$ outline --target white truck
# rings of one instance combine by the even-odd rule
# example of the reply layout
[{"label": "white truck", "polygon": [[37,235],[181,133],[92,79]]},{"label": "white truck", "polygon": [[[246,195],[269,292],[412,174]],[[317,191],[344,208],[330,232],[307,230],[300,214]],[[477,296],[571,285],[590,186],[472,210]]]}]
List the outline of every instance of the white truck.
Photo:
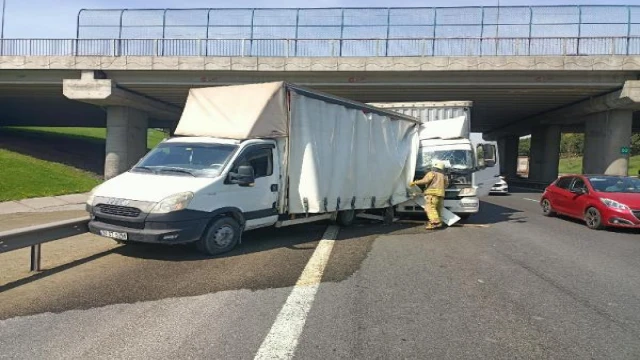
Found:
[{"label": "white truck", "polygon": [[271,226],[279,227],[323,220],[333,220],[349,226],[358,212],[374,210],[388,217],[394,206],[407,200],[407,186],[414,176],[417,152],[419,121],[409,116],[351,101],[283,82],[191,89],[173,137],[156,146],[130,170],[99,185],[90,194],[86,209],[91,215],[90,232],[122,242],[140,242],[174,244],[195,242],[199,250],[210,255],[227,252],[240,243],[242,231]]},{"label": "white truck", "polygon": [[[445,196],[444,206],[462,219],[479,212],[480,203],[479,198],[488,195],[492,187],[499,179],[499,167],[497,149],[497,143],[484,141],[481,133],[470,133],[470,126],[472,101],[450,101],[445,102],[383,103],[369,104],[377,107],[391,110],[420,119],[422,123],[420,131],[420,142],[415,175],[416,179],[422,178],[426,172],[430,170],[433,161],[438,160],[444,161],[446,165],[446,172],[450,180],[450,184]],[[423,213],[424,209],[411,200],[397,206],[396,213]]]}]

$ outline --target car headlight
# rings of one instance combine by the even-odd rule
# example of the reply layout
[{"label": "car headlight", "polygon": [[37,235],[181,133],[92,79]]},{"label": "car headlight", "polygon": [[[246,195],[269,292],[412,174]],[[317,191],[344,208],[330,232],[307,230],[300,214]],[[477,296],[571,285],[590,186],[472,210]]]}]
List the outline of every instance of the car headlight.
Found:
[{"label": "car headlight", "polygon": [[608,207],[620,210],[630,210],[630,208],[626,205],[621,203],[614,200],[609,199],[605,198],[601,198],[601,201]]},{"label": "car headlight", "polygon": [[96,186],[89,192],[88,197],[86,203],[87,205],[92,206],[95,198],[95,193],[99,186]]},{"label": "car headlight", "polygon": [[156,205],[151,212],[155,214],[166,213],[181,210],[186,208],[195,195],[191,192],[181,192],[183,193],[178,193],[165,198]]},{"label": "car headlight", "polygon": [[468,187],[470,188],[464,188],[460,190],[459,195],[460,196],[476,196],[477,192],[476,188],[472,187]]}]

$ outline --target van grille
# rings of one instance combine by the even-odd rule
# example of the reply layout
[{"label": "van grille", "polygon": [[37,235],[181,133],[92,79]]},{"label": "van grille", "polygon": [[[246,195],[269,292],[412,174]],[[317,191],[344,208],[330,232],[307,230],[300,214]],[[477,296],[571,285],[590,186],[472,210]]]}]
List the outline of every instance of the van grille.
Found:
[{"label": "van grille", "polygon": [[130,217],[138,217],[142,211],[140,209],[132,207],[120,206],[105,204],[99,204],[95,206],[99,213],[117,216]]}]

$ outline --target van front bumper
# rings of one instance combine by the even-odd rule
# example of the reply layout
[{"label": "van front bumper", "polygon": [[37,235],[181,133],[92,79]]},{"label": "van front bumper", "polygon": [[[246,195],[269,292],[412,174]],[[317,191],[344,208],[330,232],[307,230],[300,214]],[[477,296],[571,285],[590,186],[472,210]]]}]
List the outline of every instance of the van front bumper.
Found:
[{"label": "van front bumper", "polygon": [[145,222],[135,226],[143,228],[138,228],[107,223],[94,219],[89,222],[88,226],[91,233],[116,240],[127,242],[159,243],[168,244],[180,244],[194,242],[200,239],[210,219],[202,219],[171,222]]}]

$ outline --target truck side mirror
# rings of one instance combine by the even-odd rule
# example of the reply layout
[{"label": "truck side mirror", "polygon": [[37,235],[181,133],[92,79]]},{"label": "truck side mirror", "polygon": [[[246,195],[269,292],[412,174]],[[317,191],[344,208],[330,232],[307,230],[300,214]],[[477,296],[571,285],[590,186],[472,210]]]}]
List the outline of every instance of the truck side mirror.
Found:
[{"label": "truck side mirror", "polygon": [[483,153],[484,157],[484,163],[486,167],[494,167],[497,161],[496,160],[496,149],[495,145],[491,144],[482,144]]},{"label": "truck side mirror", "polygon": [[239,166],[237,173],[231,172],[229,174],[229,182],[232,184],[236,184],[245,187],[252,186],[255,181],[255,176],[253,167],[249,166]]}]

